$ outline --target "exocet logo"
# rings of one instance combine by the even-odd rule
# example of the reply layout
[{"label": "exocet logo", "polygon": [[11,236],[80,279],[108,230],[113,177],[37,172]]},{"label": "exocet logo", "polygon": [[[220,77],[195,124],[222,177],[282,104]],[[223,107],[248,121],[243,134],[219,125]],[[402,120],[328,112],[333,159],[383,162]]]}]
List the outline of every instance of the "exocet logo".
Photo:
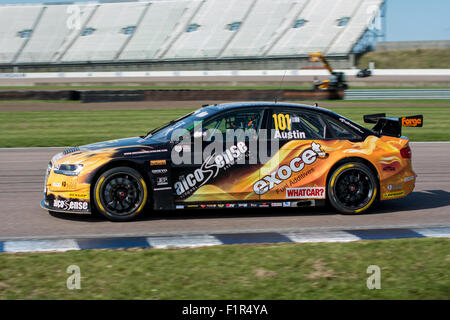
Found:
[{"label": "exocet logo", "polygon": [[63,200],[57,200],[57,199],[53,201],[53,207],[65,210],[87,210],[88,208],[88,202],[75,201]]},{"label": "exocet logo", "polygon": [[256,194],[261,195],[267,192],[272,189],[277,185],[290,178],[293,173],[297,173],[303,170],[306,165],[311,165],[316,161],[319,156],[323,156],[326,154],[322,152],[320,144],[313,142],[310,148],[302,152],[299,156],[294,158],[290,161],[289,165],[284,165],[275,170],[258,181],[253,185],[253,189]]},{"label": "exocet logo", "polygon": [[244,155],[248,149],[244,142],[237,142],[237,145],[232,146],[220,155],[212,155],[208,157],[199,169],[197,169],[192,173],[190,173],[185,176],[180,177],[180,181],[177,181],[174,185],[176,192],[179,196],[194,190],[200,187],[206,183],[212,178],[216,177],[219,171],[228,165],[231,166],[239,158]]}]

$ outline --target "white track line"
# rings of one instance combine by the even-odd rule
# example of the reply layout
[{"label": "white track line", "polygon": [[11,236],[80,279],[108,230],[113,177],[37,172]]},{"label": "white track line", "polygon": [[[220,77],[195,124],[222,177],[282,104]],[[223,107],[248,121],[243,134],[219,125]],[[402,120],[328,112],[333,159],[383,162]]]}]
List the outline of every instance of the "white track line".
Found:
[{"label": "white track line", "polygon": [[26,240],[12,241],[8,241],[4,243],[4,252],[31,252],[54,251],[60,251],[60,252],[72,250],[80,250],[76,240],[70,239],[63,239],[59,240]]}]

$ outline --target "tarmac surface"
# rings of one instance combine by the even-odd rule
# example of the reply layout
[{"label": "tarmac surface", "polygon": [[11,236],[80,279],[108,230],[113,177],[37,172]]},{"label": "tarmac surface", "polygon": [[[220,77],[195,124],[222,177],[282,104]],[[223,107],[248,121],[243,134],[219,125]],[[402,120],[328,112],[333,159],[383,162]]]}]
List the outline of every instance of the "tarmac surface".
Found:
[{"label": "tarmac surface", "polygon": [[237,209],[221,210],[174,211],[163,213],[155,213],[149,212],[136,221],[121,223],[110,222],[101,217],[86,215],[64,214],[51,214],[40,208],[39,204],[43,196],[43,185],[46,166],[51,157],[63,148],[30,148],[0,149],[0,239],[66,238],[70,236],[85,237],[115,236],[166,235],[223,232],[246,232],[320,230],[372,228],[392,228],[415,227],[450,226],[450,148],[450,143],[441,142],[419,143],[411,142],[413,156],[413,167],[418,176],[414,192],[405,198],[380,202],[378,206],[369,213],[353,216],[337,214],[331,208],[323,207],[305,209],[295,208],[241,210]]}]

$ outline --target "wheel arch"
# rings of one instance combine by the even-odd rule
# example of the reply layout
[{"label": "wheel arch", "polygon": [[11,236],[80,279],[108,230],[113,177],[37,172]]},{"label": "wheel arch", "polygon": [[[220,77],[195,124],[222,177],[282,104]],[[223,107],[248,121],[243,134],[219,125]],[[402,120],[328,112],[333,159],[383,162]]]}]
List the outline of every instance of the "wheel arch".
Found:
[{"label": "wheel arch", "polygon": [[[358,157],[347,157],[341,159],[332,165],[328,172],[326,182],[326,184],[324,185],[328,186],[329,179],[330,179],[334,171],[341,165],[346,163],[355,162],[359,162],[365,164],[372,172],[375,176],[376,177],[377,185],[378,190],[380,190],[380,176],[378,171],[373,163],[368,160],[364,158]],[[380,192],[378,192],[377,194],[378,200],[380,197]]]},{"label": "wheel arch", "polygon": [[[120,167],[129,167],[135,170],[140,173],[144,180],[147,186],[148,197],[147,198],[147,204],[153,200],[153,192],[149,178],[148,174],[136,163],[129,160],[119,159],[117,160],[111,161],[99,168],[97,170],[92,177],[90,181],[90,195],[93,200],[93,194],[95,185],[101,175],[105,172],[113,168]],[[90,206],[93,208],[95,206]]]}]

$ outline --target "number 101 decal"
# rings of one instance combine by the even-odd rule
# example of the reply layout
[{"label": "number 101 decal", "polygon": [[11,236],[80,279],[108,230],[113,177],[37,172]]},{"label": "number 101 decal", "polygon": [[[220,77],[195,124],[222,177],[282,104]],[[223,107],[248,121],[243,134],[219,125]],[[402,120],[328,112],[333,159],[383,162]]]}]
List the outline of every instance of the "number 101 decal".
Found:
[{"label": "number 101 decal", "polygon": [[283,114],[279,113],[281,114],[273,114],[272,116],[274,120],[275,131],[276,130],[286,130],[286,128],[289,132],[291,129],[291,122],[290,115],[288,114]]}]

